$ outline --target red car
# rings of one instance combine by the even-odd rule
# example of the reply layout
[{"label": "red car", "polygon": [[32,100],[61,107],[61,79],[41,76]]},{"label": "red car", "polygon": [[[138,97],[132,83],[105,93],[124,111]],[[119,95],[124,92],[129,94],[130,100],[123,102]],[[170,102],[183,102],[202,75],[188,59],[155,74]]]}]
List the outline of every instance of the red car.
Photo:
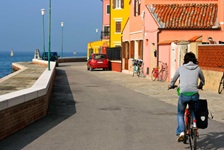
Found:
[{"label": "red car", "polygon": [[98,53],[93,53],[93,55],[92,53],[87,61],[87,70],[91,70],[92,71],[94,69],[98,68],[102,68],[104,70],[108,70],[109,68],[108,56],[106,54]]}]

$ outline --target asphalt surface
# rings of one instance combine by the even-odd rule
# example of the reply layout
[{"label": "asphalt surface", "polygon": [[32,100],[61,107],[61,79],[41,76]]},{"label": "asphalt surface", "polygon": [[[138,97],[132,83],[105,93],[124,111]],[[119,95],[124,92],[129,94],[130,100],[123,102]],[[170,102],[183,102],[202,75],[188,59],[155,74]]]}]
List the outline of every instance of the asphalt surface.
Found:
[{"label": "asphalt surface", "polygon": [[[107,71],[96,70],[87,72],[85,63],[75,63],[70,63],[60,64],[56,72],[57,75],[50,103],[48,115],[44,118],[22,130],[5,139],[0,142],[0,149],[11,149],[15,150],[19,149],[30,150],[50,149],[67,150],[156,150],[165,149],[169,150],[178,149],[189,149],[189,144],[185,145],[176,141],[175,131],[176,127],[176,110],[177,96],[175,90],[167,90],[168,83],[159,82],[144,78],[133,77],[129,74]],[[201,92],[201,98],[206,98],[209,103],[209,109],[213,113],[214,119],[209,121],[209,127],[204,130],[199,130],[200,137],[198,140],[198,145],[199,149],[224,149],[223,101],[222,103],[224,93],[220,95],[214,92],[205,89]]]}]

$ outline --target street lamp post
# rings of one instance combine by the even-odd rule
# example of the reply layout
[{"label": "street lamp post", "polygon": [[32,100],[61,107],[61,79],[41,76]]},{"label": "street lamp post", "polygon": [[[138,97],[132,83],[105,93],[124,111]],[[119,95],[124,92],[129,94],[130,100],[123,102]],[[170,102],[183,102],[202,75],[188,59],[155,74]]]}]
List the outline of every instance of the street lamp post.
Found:
[{"label": "street lamp post", "polygon": [[63,58],[63,32],[64,22],[61,22],[62,32],[62,41],[61,54]]},{"label": "street lamp post", "polygon": [[50,70],[50,59],[51,45],[51,0],[49,0],[49,13],[48,28],[48,39],[49,37],[48,42],[48,70]]},{"label": "street lamp post", "polygon": [[98,29],[96,29],[96,33],[97,39],[98,41]]},{"label": "street lamp post", "polygon": [[41,12],[43,20],[43,51],[45,54],[45,36],[44,23],[44,19],[45,9],[41,9]]}]

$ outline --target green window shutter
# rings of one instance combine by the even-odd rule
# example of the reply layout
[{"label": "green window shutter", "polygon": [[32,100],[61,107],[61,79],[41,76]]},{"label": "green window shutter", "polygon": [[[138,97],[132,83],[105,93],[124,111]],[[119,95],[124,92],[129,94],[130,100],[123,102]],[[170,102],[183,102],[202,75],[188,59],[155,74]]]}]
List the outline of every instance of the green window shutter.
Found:
[{"label": "green window shutter", "polygon": [[107,14],[110,14],[110,5],[107,5]]}]

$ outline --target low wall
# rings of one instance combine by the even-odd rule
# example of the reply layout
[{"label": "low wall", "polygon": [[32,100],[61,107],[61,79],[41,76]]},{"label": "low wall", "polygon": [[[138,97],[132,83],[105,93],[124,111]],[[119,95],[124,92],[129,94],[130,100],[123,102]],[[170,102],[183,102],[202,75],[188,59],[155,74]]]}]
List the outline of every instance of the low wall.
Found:
[{"label": "low wall", "polygon": [[220,68],[220,66],[223,66],[224,62],[223,55],[224,57],[224,44],[201,44],[199,45],[198,46],[198,57],[199,65],[202,69],[205,77],[205,89],[207,88],[212,90],[214,91],[218,91],[219,84],[224,71],[224,68]]},{"label": "low wall", "polygon": [[204,89],[209,89],[213,91],[218,91],[219,84],[222,76],[223,74],[223,72],[221,71],[215,71],[206,69],[202,67],[202,70],[205,77],[205,84]]},{"label": "low wall", "polygon": [[110,61],[110,67],[112,71],[122,72],[121,63],[121,61]]},{"label": "low wall", "polygon": [[68,58],[64,57],[66,58],[60,58],[58,59],[58,63],[62,63],[71,62],[86,62],[87,61],[87,57],[83,57],[77,58],[79,57],[75,58]]},{"label": "low wall", "polygon": [[[4,95],[0,95],[0,140],[10,135],[32,123],[38,120],[46,115],[47,113],[49,102],[53,86],[55,77],[55,62],[51,62],[50,65],[51,70],[49,72],[48,67],[34,84],[31,88],[26,89],[10,93]],[[33,62],[34,63],[45,65],[47,66],[47,61],[37,60],[34,59]],[[15,69],[19,69],[21,66],[14,65]],[[18,71],[14,72],[17,73],[21,73]],[[25,69],[27,68],[22,68]]]}]

